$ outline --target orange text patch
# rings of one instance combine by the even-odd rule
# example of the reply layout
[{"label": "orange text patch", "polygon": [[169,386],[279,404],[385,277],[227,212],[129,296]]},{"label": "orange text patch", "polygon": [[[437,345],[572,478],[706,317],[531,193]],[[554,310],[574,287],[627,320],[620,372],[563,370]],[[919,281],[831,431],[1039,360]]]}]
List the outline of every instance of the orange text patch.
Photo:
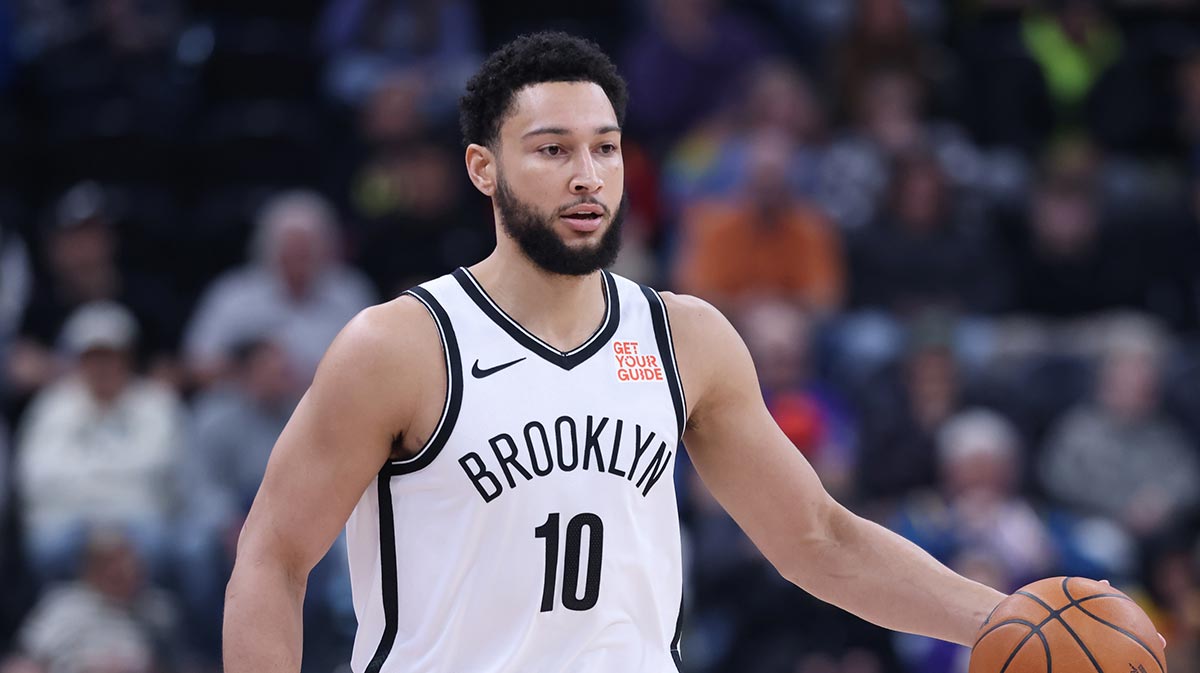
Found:
[{"label": "orange text patch", "polygon": [[665,378],[657,356],[640,354],[638,341],[618,341],[613,344],[614,355],[617,363],[617,378],[621,381],[660,381]]}]

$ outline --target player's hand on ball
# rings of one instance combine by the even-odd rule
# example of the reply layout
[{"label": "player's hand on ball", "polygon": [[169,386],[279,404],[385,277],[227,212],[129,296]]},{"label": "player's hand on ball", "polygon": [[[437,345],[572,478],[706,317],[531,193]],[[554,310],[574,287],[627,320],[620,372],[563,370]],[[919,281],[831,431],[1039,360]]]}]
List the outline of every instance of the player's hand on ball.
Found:
[{"label": "player's hand on ball", "polygon": [[1079,577],[1056,577],[1034,582],[1001,601],[979,630],[970,658],[969,673],[1050,673],[1054,671],[1126,671],[1130,673],[1166,673],[1164,650],[1165,642],[1148,617],[1133,600],[1109,584]]},{"label": "player's hand on ball", "polygon": [[[1163,648],[1165,649],[1167,645],[1167,642],[1165,638],[1161,633],[1157,633],[1158,637],[1161,641]],[[1106,586],[1112,586],[1108,579],[1104,579],[1099,581]]]}]

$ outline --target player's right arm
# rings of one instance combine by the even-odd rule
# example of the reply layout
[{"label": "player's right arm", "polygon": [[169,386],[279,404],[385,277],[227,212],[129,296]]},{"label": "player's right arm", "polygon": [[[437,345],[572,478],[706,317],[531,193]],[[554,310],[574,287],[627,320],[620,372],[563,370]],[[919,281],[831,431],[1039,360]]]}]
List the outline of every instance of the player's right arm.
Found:
[{"label": "player's right arm", "polygon": [[440,342],[434,323],[420,303],[407,297],[385,305],[365,310],[352,320],[330,346],[310,386],[275,445],[264,478],[241,533],[234,570],[226,594],[223,636],[224,670],[228,673],[298,673],[301,664],[302,606],[308,574],[333,543],[363,493],[389,457],[395,438],[421,432],[421,402],[445,386]]}]

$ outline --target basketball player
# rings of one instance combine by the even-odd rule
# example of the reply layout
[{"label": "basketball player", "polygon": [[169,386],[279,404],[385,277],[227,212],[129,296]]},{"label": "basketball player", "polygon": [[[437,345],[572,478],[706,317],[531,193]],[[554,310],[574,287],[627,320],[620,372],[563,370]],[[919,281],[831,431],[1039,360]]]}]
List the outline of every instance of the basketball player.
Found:
[{"label": "basketball player", "polygon": [[682,577],[679,528],[672,475],[681,438],[703,481],[783,576],[815,595],[882,626],[967,644],[1003,594],[957,575],[902,538],[847,511],[828,495],[801,453],[791,445],[766,411],[748,351],[723,315],[700,300],[651,290],[604,271],[616,256],[624,206],[621,142],[627,89],[612,64],[594,44],[553,32],[519,38],[486,59],[461,102],[466,168],[474,185],[493,200],[498,246],[488,258],[357,315],[330,347],[311,386],[280,438],[241,536],[235,570],[227,591],[224,642],[227,673],[297,672],[301,665],[301,604],[308,572],[346,526],[354,602],[359,624],[350,667],[356,672],[665,673],[679,667]]}]

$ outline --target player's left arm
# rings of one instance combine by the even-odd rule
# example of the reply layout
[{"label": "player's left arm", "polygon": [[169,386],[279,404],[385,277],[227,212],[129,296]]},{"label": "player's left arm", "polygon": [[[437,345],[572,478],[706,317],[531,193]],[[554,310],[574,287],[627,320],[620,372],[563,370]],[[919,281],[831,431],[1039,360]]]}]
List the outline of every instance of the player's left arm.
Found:
[{"label": "player's left arm", "polygon": [[811,466],[777,426],[765,406],[754,367],[745,345],[725,317],[709,305],[691,297],[664,294],[690,413],[684,438],[690,457],[706,486],[784,577],[819,598],[847,610],[871,622],[890,629],[919,634],[970,646],[978,627],[1005,595],[953,572],[906,539],[845,509],[826,492]]}]

